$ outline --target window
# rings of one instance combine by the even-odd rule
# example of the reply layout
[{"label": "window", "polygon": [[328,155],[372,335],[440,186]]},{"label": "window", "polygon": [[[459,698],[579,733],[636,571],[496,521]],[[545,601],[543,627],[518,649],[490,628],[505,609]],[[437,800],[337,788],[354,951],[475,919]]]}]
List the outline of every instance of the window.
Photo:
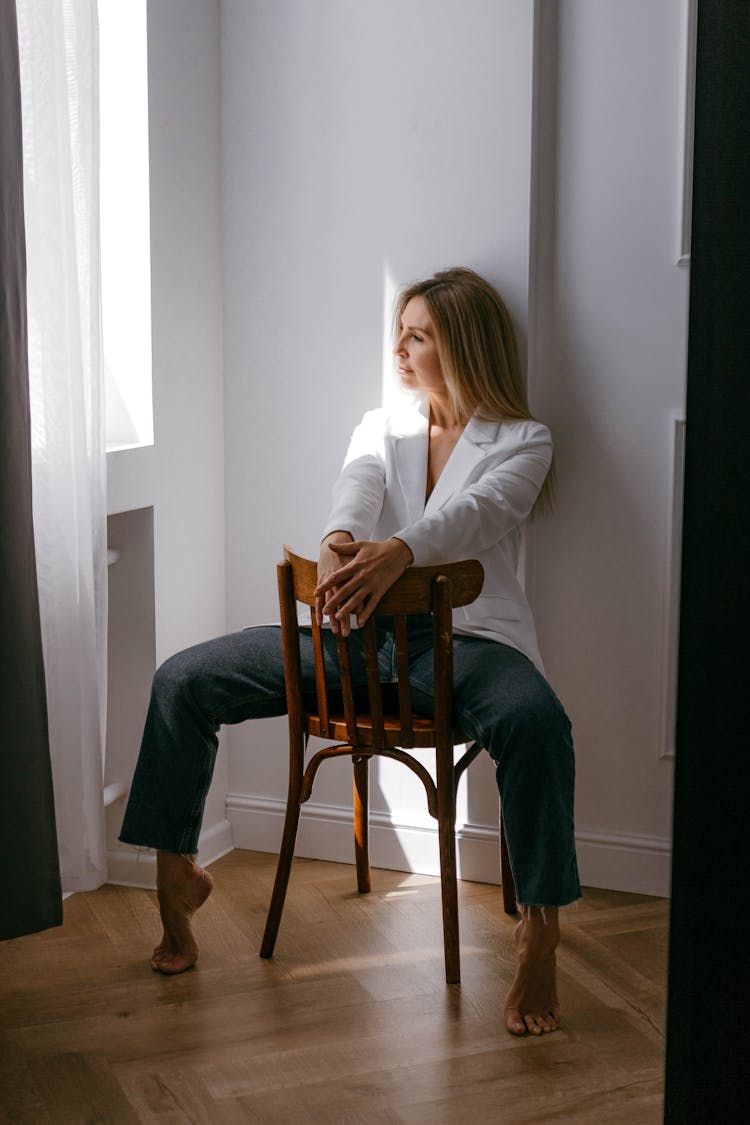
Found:
[{"label": "window", "polygon": [[151,356],[150,213],[149,192],[147,32],[146,0],[98,0],[100,72],[100,203],[103,342],[105,378],[107,450],[153,443]]}]

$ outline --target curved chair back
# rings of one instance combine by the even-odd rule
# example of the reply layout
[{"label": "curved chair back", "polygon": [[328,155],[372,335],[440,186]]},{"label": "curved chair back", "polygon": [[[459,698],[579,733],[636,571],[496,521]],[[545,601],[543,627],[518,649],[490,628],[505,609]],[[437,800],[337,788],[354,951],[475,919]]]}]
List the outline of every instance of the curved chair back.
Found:
[{"label": "curved chair back", "polygon": [[[318,583],[316,562],[299,557],[286,547],[278,572],[289,714],[301,712],[309,733],[325,738],[345,738],[353,746],[369,745],[377,748],[427,746],[435,745],[433,731],[420,730],[424,723],[415,722],[409,690],[408,617],[432,613],[436,708],[433,726],[437,736],[445,741],[452,739],[451,711],[452,699],[452,609],[474,602],[483,587],[484,573],[480,562],[473,560],[423,567],[409,567],[384,595],[375,612],[362,629],[367,685],[366,719],[362,721],[351,676],[351,658],[348,638],[336,637],[341,683],[335,703],[340,711],[339,692],[342,699],[345,731],[332,721],[331,695],[326,683],[321,630],[314,618],[314,592]],[[386,710],[378,670],[375,616],[393,617],[398,683],[398,720],[383,721]],[[298,623],[295,601],[310,606],[315,667],[316,711],[304,706],[302,702]]]}]

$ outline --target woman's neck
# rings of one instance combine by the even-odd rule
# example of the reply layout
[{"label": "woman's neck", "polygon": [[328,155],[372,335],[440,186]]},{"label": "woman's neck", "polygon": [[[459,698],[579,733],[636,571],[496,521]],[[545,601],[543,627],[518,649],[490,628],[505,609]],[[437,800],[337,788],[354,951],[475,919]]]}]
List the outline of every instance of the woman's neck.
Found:
[{"label": "woman's neck", "polygon": [[463,429],[463,424],[459,422],[451,402],[448,396],[431,394],[429,398],[429,421],[431,427],[435,427],[443,431],[449,431]]}]

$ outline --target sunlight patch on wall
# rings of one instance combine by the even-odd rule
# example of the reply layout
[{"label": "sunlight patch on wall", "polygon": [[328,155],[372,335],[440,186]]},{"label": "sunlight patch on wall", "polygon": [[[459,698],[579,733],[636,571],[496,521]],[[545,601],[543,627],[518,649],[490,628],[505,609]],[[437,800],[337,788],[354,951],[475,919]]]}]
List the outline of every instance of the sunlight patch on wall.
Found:
[{"label": "sunlight patch on wall", "polygon": [[400,287],[395,280],[387,261],[384,265],[383,282],[383,332],[382,365],[381,404],[385,409],[393,409],[407,399],[405,393],[401,388],[394,370],[393,343],[393,314],[396,297]]}]

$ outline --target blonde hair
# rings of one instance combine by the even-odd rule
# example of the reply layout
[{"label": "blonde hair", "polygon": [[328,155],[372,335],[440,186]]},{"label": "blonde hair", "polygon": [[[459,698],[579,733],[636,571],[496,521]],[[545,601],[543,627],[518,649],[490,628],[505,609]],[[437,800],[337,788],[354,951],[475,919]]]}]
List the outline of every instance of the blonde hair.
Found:
[{"label": "blonde hair", "polygon": [[[394,328],[398,336],[405,307],[415,297],[423,298],[429,309],[438,356],[452,406],[458,421],[465,425],[473,413],[485,420],[500,421],[534,419],[529,410],[513,324],[506,306],[496,289],[471,269],[456,267],[437,272],[434,276],[411,285],[399,294],[395,307]],[[551,512],[554,502],[556,475],[553,461],[532,512],[532,516]]]}]

